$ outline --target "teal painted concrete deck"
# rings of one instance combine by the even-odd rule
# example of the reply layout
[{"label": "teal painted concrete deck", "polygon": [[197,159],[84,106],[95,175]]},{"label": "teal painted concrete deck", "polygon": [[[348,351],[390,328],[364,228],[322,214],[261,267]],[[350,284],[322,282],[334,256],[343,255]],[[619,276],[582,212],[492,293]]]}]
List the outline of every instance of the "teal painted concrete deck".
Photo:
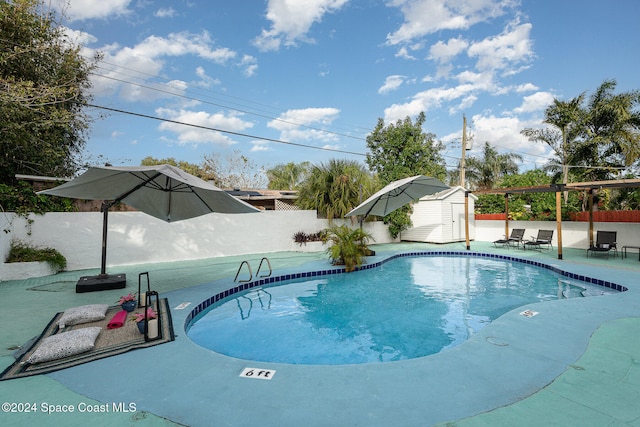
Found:
[{"label": "teal painted concrete deck", "polygon": [[[537,426],[541,425],[582,426],[640,426],[640,369],[640,345],[637,339],[640,328],[640,265],[636,253],[627,258],[586,257],[584,250],[564,249],[563,260],[558,260],[555,251],[543,252],[496,248],[486,242],[471,242],[472,251],[530,258],[559,268],[627,286],[629,291],[615,295],[539,303],[524,307],[540,313],[531,319],[519,315],[520,309],[507,313],[464,343],[439,354],[406,361],[364,365],[316,366],[261,363],[226,357],[197,346],[186,337],[183,324],[192,306],[231,285],[239,264],[246,258],[255,269],[263,255],[269,256],[275,275],[330,268],[325,253],[273,253],[164,264],[142,265],[108,269],[113,273],[128,273],[128,289],[80,294],[74,292],[76,278],[96,271],[67,272],[42,278],[0,283],[0,368],[12,363],[12,348],[39,334],[54,314],[69,307],[91,303],[114,303],[122,293],[137,291],[137,273],[149,270],[152,288],[169,299],[177,338],[173,342],[104,359],[47,375],[0,382],[2,402],[35,403],[36,413],[0,413],[0,425],[80,425],[301,426],[431,426]],[[464,243],[441,245],[405,243],[375,246],[377,260],[405,251],[438,250],[465,250]],[[271,382],[238,377],[246,366],[277,370]],[[107,404],[110,408],[122,402],[135,404],[136,412],[78,412],[87,406]],[[76,412],[44,414],[40,409],[45,405],[67,405]],[[192,304],[185,310],[174,309],[184,301]]]}]

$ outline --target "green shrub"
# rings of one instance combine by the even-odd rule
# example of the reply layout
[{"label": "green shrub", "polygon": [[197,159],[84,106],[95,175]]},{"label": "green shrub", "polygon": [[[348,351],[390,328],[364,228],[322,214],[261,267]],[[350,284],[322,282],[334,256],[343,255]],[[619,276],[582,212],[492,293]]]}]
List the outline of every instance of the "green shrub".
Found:
[{"label": "green shrub", "polygon": [[53,270],[57,272],[65,270],[67,263],[66,258],[59,252],[55,249],[51,248],[36,248],[25,242],[13,240],[11,243],[10,251],[6,263],[19,262],[47,262]]},{"label": "green shrub", "polygon": [[365,256],[370,253],[366,243],[373,237],[370,234],[365,232],[360,228],[352,229],[344,225],[340,226],[334,226],[327,230],[327,240],[333,243],[327,250],[331,259],[333,264],[340,265],[345,265],[345,271],[350,272],[362,264]]}]

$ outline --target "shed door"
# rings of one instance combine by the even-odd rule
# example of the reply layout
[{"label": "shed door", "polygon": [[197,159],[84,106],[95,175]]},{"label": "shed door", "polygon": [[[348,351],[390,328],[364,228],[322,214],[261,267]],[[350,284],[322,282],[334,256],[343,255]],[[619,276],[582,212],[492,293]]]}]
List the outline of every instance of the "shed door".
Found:
[{"label": "shed door", "polygon": [[451,203],[452,215],[452,240],[457,241],[466,240],[465,233],[464,204],[455,204]]}]

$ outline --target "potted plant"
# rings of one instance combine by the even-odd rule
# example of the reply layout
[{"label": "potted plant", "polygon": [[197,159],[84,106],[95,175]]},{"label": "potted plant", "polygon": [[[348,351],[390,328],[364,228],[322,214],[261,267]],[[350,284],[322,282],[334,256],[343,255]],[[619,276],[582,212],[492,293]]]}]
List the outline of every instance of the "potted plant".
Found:
[{"label": "potted plant", "polygon": [[326,230],[322,230],[314,233],[307,233],[302,231],[296,232],[293,236],[293,240],[295,244],[293,249],[294,251],[307,252],[321,251],[324,250],[324,247],[327,240],[326,234]]},{"label": "potted plant", "polygon": [[333,243],[327,250],[334,265],[345,265],[345,272],[350,272],[363,263],[363,259],[370,252],[367,246],[368,241],[372,240],[372,236],[359,228],[352,229],[344,225],[335,227],[335,225],[327,230],[327,239]]},{"label": "potted plant", "polygon": [[145,333],[145,328],[148,320],[157,319],[157,312],[150,307],[145,311],[140,313],[136,313],[132,316],[132,320],[136,322],[139,331],[143,334]]},{"label": "potted plant", "polygon": [[120,297],[120,298],[117,303],[119,305],[123,308],[122,309],[128,312],[132,312],[136,307],[137,303],[136,295],[131,293],[128,294]]}]

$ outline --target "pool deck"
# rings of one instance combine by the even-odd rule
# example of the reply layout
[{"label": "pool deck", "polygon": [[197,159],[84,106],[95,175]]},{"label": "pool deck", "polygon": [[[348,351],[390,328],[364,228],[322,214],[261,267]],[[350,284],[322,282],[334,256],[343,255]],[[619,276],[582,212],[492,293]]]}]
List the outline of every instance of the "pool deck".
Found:
[{"label": "pool deck", "polygon": [[[41,278],[0,283],[0,366],[3,370],[13,362],[12,349],[39,334],[55,313],[67,308],[90,303],[114,303],[121,294],[137,291],[137,274],[148,270],[152,288],[170,300],[176,341],[111,357],[46,375],[0,382],[2,402],[36,403],[36,413],[0,413],[1,426],[110,426],[114,425],[263,426],[541,426],[640,426],[640,310],[640,263],[634,253],[627,259],[599,256],[587,258],[585,249],[564,249],[563,260],[557,260],[557,252],[495,248],[488,242],[471,242],[471,251],[530,259],[571,272],[624,285],[630,290],[619,294],[531,304],[503,315],[463,344],[435,355],[410,360],[377,364],[322,366],[253,362],[224,356],[198,346],[185,335],[185,320],[193,307],[207,298],[231,286],[240,262],[247,259],[255,271],[262,256],[268,256],[275,275],[331,269],[325,253],[271,253],[164,264],[154,264],[109,268],[112,273],[127,273],[127,289],[79,294],[74,293],[76,279],[98,271],[74,271]],[[430,250],[465,251],[464,243],[441,245],[403,243],[373,246],[377,253],[369,262],[379,261],[399,253]],[[136,412],[80,413],[86,405],[135,403]],[[276,370],[271,381],[239,377],[244,368]],[[42,405],[67,405],[75,412],[46,414],[41,411]],[[531,318],[520,315],[525,308],[539,313]],[[184,310],[175,309],[184,302],[192,303]]]}]

